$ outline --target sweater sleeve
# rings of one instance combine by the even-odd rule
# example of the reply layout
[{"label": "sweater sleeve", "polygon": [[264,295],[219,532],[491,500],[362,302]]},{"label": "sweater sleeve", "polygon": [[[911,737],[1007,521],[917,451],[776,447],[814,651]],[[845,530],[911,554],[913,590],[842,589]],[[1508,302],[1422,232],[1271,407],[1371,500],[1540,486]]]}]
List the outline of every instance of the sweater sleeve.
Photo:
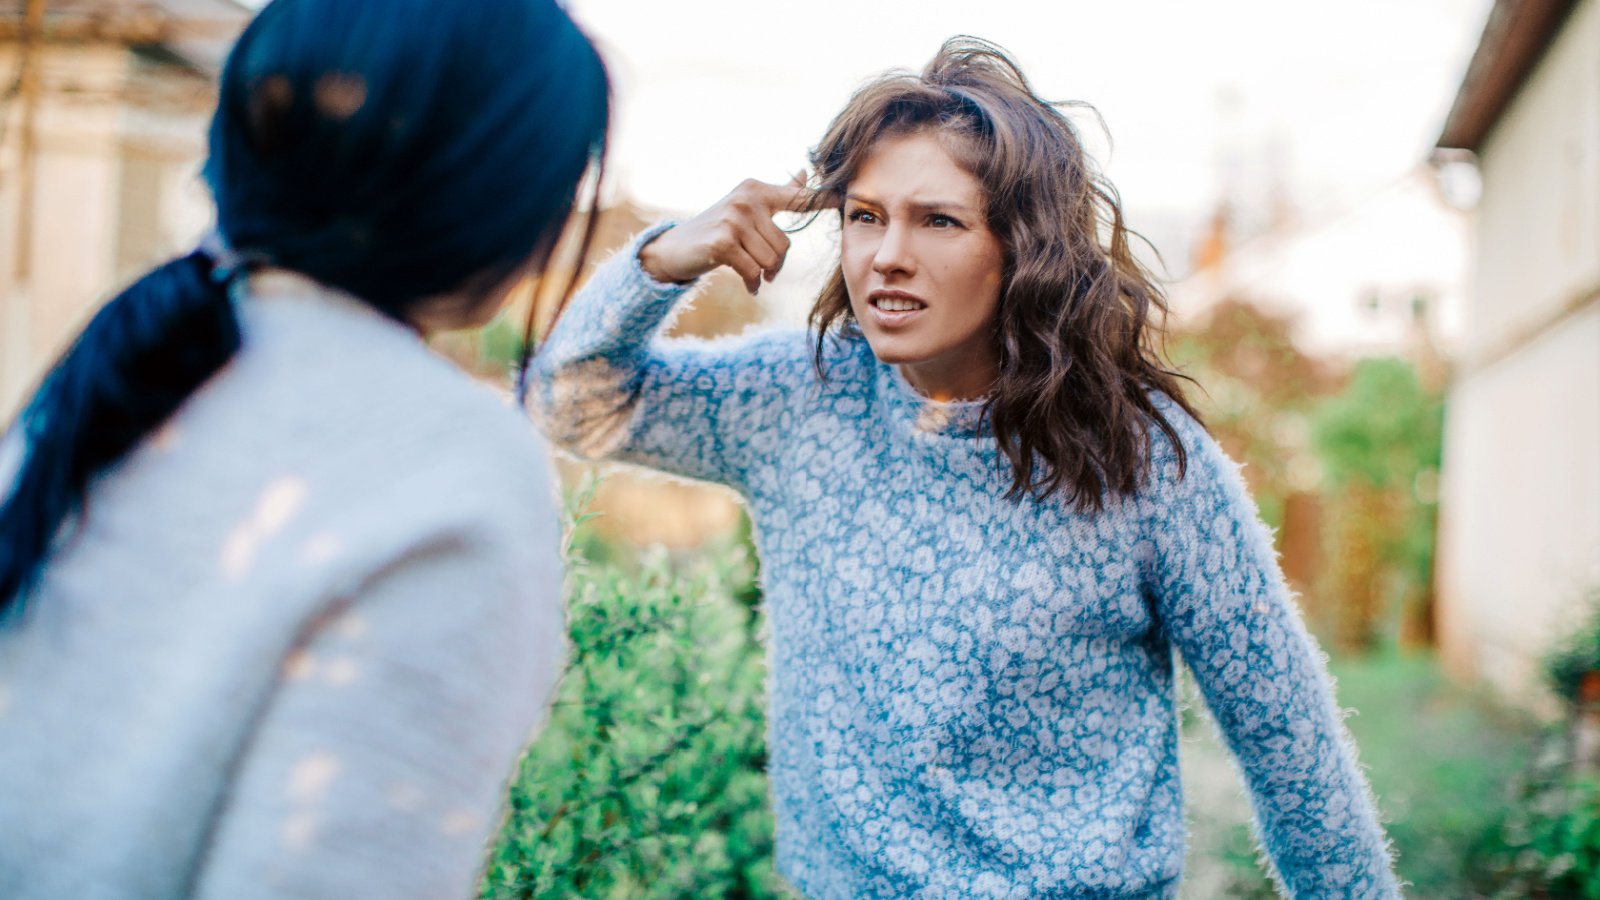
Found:
[{"label": "sweater sleeve", "polygon": [[543,714],[560,671],[563,643],[554,517],[546,534],[527,536],[528,547],[495,547],[463,527],[425,539],[309,627],[287,660],[243,752],[198,872],[195,895],[200,898],[339,897],[429,898],[474,896],[487,843],[500,822],[506,779]]},{"label": "sweater sleeve", "polygon": [[691,286],[657,283],[642,269],[637,256],[639,247],[672,225],[664,223],[643,232],[592,274],[531,364],[530,410],[552,441],[583,458],[623,461],[746,490],[753,469],[777,451],[785,398],[810,379],[804,332],[769,331],[714,341],[662,338],[659,332]]},{"label": "sweater sleeve", "polygon": [[1187,474],[1178,482],[1170,445],[1158,441],[1156,485],[1168,495],[1157,499],[1147,535],[1155,548],[1154,587],[1157,611],[1169,636],[1186,661],[1241,768],[1252,798],[1257,828],[1283,888],[1295,898],[1385,898],[1399,896],[1386,839],[1377,819],[1374,802],[1336,705],[1323,656],[1306,630],[1279,568],[1270,535],[1247,492],[1237,467],[1198,424],[1178,410],[1169,414],[1188,448]]}]

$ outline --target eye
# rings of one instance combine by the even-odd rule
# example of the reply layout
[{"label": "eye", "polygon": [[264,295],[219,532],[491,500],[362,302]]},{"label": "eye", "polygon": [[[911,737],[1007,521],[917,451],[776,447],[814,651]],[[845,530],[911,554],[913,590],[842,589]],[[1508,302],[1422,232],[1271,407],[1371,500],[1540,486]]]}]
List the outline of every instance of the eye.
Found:
[{"label": "eye", "polygon": [[871,211],[863,208],[858,208],[848,213],[847,217],[850,222],[860,222],[866,224],[876,224],[879,220],[877,215]]},{"label": "eye", "polygon": [[940,213],[933,213],[928,218],[928,222],[930,226],[937,228],[961,228],[962,223],[950,216]]}]

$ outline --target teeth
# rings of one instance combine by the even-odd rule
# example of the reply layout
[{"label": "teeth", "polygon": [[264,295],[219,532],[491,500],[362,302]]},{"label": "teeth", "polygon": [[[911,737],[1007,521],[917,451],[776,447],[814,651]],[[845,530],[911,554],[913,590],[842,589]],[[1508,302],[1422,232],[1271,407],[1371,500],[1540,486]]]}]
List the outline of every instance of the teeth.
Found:
[{"label": "teeth", "polygon": [[879,298],[874,303],[880,309],[886,311],[911,311],[923,308],[923,304],[910,300],[898,298]]}]

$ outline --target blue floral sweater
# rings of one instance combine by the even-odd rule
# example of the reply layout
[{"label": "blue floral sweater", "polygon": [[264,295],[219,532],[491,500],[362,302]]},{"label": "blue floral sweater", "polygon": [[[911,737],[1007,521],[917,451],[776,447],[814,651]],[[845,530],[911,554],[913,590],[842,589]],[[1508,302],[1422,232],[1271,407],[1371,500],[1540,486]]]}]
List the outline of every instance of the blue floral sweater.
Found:
[{"label": "blue floral sweater", "polygon": [[1399,894],[1386,845],[1317,652],[1283,582],[1269,538],[1233,464],[1199,425],[1168,400],[1163,407],[1188,449],[1188,474],[1180,479],[1173,446],[1152,427],[1153,465],[1145,488],[1091,516],[1057,500],[1006,501],[1009,478],[975,404],[926,401],[859,339],[841,339],[828,347],[825,382],[814,373],[812,337],[800,331],[759,333],[730,341],[663,340],[657,334],[687,288],[653,282],[637,264],[637,248],[659,225],[596,271],[535,360],[533,410],[554,440],[585,457],[620,460],[733,487],[746,498],[756,529],[770,629],[770,763],[780,872],[812,898],[900,897],[1175,897],[1185,847],[1174,689],[1174,647],[1188,664],[1239,762],[1251,792],[1258,829],[1284,888],[1295,897],[1390,897]]}]

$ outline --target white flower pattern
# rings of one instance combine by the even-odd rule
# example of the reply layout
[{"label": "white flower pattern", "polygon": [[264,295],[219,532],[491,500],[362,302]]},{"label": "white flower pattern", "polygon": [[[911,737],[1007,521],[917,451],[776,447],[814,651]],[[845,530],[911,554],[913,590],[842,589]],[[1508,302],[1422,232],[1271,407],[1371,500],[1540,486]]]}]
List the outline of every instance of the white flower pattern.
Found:
[{"label": "white flower pattern", "polygon": [[1165,398],[1158,398],[1188,449],[1188,474],[1180,480],[1174,448],[1153,428],[1151,474],[1143,489],[1090,516],[1058,500],[1005,501],[1008,478],[976,404],[930,404],[856,338],[830,342],[825,381],[817,379],[806,333],[770,332],[719,342],[665,341],[656,336],[685,289],[651,281],[636,264],[637,247],[667,224],[646,232],[593,275],[535,361],[534,411],[554,440],[572,449],[732,486],[746,496],[756,528],[771,635],[770,767],[781,873],[810,897],[1172,897],[1185,853],[1172,649],[1182,652],[1241,765],[1280,885],[1294,897],[1398,897],[1386,842],[1314,644],[1306,633],[1239,472],[1201,427]]}]

